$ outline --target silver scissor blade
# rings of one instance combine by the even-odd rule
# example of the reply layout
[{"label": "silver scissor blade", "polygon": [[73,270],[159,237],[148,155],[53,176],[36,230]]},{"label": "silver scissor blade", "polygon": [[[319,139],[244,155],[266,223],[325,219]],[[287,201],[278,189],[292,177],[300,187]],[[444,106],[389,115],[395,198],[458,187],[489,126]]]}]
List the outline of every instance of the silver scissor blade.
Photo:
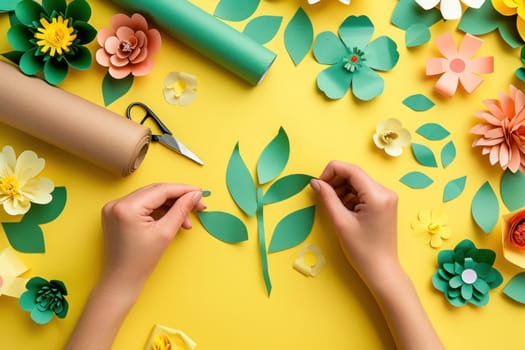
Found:
[{"label": "silver scissor blade", "polygon": [[167,134],[164,134],[158,137],[158,142],[164,145],[180,154],[181,154],[199,164],[204,165],[203,161],[185,146],[171,135]]}]

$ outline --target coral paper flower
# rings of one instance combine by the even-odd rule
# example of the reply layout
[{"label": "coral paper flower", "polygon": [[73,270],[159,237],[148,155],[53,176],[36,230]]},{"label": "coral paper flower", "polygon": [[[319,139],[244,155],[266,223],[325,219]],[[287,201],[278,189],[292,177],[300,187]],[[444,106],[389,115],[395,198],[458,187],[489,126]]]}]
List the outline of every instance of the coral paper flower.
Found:
[{"label": "coral paper flower", "polygon": [[183,106],[187,105],[193,102],[196,97],[197,81],[196,77],[190,74],[182,72],[171,72],[165,77],[163,93],[166,101],[171,104]]},{"label": "coral paper flower", "polygon": [[148,29],[148,24],[142,15],[136,13],[129,17],[123,14],[116,14],[110,19],[111,29],[101,29],[98,34],[97,40],[101,48],[96,51],[96,61],[102,66],[109,67],[109,74],[116,79],[122,79],[126,77],[130,74],[134,76],[143,76],[149,74],[153,67],[153,55],[161,48],[161,37],[159,31],[155,29]]},{"label": "coral paper flower", "polygon": [[377,147],[384,150],[389,156],[398,156],[402,154],[403,148],[411,143],[411,136],[408,130],[402,127],[402,125],[400,121],[394,118],[389,119],[384,121],[380,121],[377,125],[376,132],[373,136],[373,141]]},{"label": "coral paper flower", "polygon": [[451,235],[451,231],[448,225],[448,216],[440,209],[435,209],[431,210],[422,210],[418,215],[418,219],[411,224],[412,229],[418,234],[422,234],[426,233],[430,235],[431,238],[429,243],[432,248],[438,248],[442,245],[443,241],[449,239]]},{"label": "coral paper flower", "polygon": [[[445,20],[452,20],[459,19],[462,14],[462,9],[461,5],[460,0],[415,0],[419,5],[426,10],[429,10],[435,7],[439,4],[441,13]],[[462,3],[469,7],[479,9],[485,2],[485,0],[461,0]]]},{"label": "coral paper flower", "polygon": [[27,290],[21,296],[19,302],[20,305],[23,310],[30,312],[31,317],[37,324],[47,324],[52,318],[53,314],[56,314],[60,318],[65,318],[69,309],[69,305],[65,297],[67,294],[67,290],[63,282],[58,280],[54,280],[48,281],[40,277],[33,277],[27,282],[26,286]]},{"label": "coral paper flower", "polygon": [[45,160],[39,157],[32,151],[23,151],[17,159],[14,151],[11,146],[5,146],[0,154],[0,202],[3,206],[4,210],[10,215],[19,215],[24,214],[30,209],[31,203],[44,204],[51,202],[52,198],[51,193],[54,189],[54,185],[52,181],[46,178],[35,178],[43,169],[45,165]]},{"label": "coral paper flower", "polygon": [[485,122],[475,125],[470,131],[471,133],[479,136],[473,143],[473,147],[482,147],[482,155],[489,155],[490,164],[495,165],[498,161],[503,170],[508,169],[515,174],[518,170],[524,172],[525,166],[525,96],[522,91],[511,85],[510,88],[510,96],[500,92],[500,100],[485,100],[484,103],[487,107],[489,111],[478,111],[474,114]]},{"label": "coral paper flower", "polygon": [[522,268],[525,268],[525,209],[522,209],[503,216],[502,225],[502,237],[503,255],[508,261]]},{"label": "coral paper flower", "polygon": [[517,15],[516,24],[517,29],[520,36],[525,41],[525,2],[521,0],[492,0],[492,4],[495,10],[505,16],[510,16]]},{"label": "coral paper flower", "polygon": [[460,45],[459,50],[457,50],[451,33],[449,31],[436,39],[436,44],[440,52],[443,54],[444,58],[428,58],[426,66],[426,75],[442,75],[436,84],[435,89],[442,94],[448,96],[453,96],[456,92],[459,82],[469,94],[472,92],[480,85],[483,80],[475,74],[485,74],[492,73],[494,69],[493,57],[482,57],[471,59],[470,57],[479,49],[483,42],[483,40],[469,34],[465,35]]}]

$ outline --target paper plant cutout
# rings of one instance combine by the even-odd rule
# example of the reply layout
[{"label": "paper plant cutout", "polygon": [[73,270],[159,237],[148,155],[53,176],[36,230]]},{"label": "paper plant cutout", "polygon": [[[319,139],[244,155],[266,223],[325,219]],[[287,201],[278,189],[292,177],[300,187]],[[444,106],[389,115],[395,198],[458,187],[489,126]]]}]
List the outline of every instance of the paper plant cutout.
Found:
[{"label": "paper plant cutout", "polygon": [[514,276],[505,287],[503,290],[503,294],[515,301],[522,304],[525,304],[525,271]]},{"label": "paper plant cutout", "polygon": [[377,124],[375,133],[373,136],[373,141],[378,148],[384,150],[386,154],[395,157],[401,155],[403,151],[403,147],[405,147],[411,143],[411,137],[410,133],[406,128],[402,128],[401,122],[395,118],[391,118],[385,121],[381,121]]},{"label": "paper plant cutout", "polygon": [[295,65],[299,64],[309,51],[313,41],[313,35],[314,35],[312,23],[305,11],[300,7],[285,28],[284,39],[285,46],[288,53]]},{"label": "paper plant cutout", "polygon": [[430,30],[429,30],[428,26],[422,23],[417,23],[408,27],[405,33],[405,44],[408,48],[420,46],[426,43],[430,40],[431,36]]},{"label": "paper plant cutout", "polygon": [[479,189],[476,193],[472,201],[471,208],[471,212],[475,222],[487,235],[493,230],[497,223],[499,218],[499,204],[495,193],[488,181],[487,180]]},{"label": "paper plant cutout", "polygon": [[437,167],[437,162],[435,157],[431,149],[424,145],[415,143],[411,143],[413,144],[411,145],[413,154],[419,164],[428,167]]},{"label": "paper plant cutout", "polygon": [[451,231],[448,225],[448,217],[446,213],[440,209],[435,208],[431,210],[423,210],[418,213],[418,219],[412,222],[411,227],[417,234],[426,234],[430,235],[430,239],[429,243],[432,248],[440,248],[444,240],[451,238]]},{"label": "paper plant cutout", "polygon": [[28,213],[23,216],[20,222],[3,222],[2,226],[5,232],[9,242],[13,248],[21,252],[28,253],[45,253],[45,243],[42,230],[39,225],[47,223],[58,217],[63,210],[65,206],[67,196],[65,187],[56,187],[52,194],[53,200],[48,204],[44,205],[34,204]]},{"label": "paper plant cutout", "polygon": [[411,188],[416,189],[421,189],[425,188],[429,186],[433,183],[433,180],[423,173],[418,171],[413,171],[404,175],[400,178],[400,182]]},{"label": "paper plant cutout", "polygon": [[515,74],[521,81],[525,82],[525,46],[523,46],[520,52],[520,59],[522,63],[522,67],[520,67],[516,70]]},{"label": "paper plant cutout", "polygon": [[240,2],[236,0],[220,0],[215,9],[214,15],[225,20],[234,21],[241,21],[246,19],[252,15],[256,10],[259,5],[260,0],[244,0]]},{"label": "paper plant cutout", "polygon": [[264,44],[272,40],[277,33],[281,25],[283,17],[281,16],[260,16],[252,19],[246,26],[243,31],[244,34],[250,37],[260,44]]},{"label": "paper plant cutout", "polygon": [[446,96],[453,97],[456,92],[458,84],[461,84],[468,93],[472,93],[481,83],[483,80],[475,74],[485,74],[492,73],[494,68],[493,61],[493,57],[482,57],[471,59],[471,56],[479,49],[484,41],[467,33],[463,38],[458,51],[451,33],[449,31],[436,39],[436,44],[440,52],[443,54],[444,58],[428,58],[426,66],[426,74],[430,76],[435,75],[442,75],[434,87],[436,91]]},{"label": "paper plant cutout", "polygon": [[524,207],[525,207],[525,173],[521,172],[512,173],[507,169],[502,176],[500,186],[500,192],[502,200],[505,205],[509,211],[515,211]]},{"label": "paper plant cutout", "polygon": [[183,106],[189,105],[195,100],[196,96],[197,85],[198,85],[196,76],[183,72],[171,72],[165,77],[164,84],[163,94],[166,101],[171,104]]},{"label": "paper plant cutout", "polygon": [[[434,9],[439,3],[441,14],[445,20],[453,20],[461,18],[462,12],[462,8],[460,0],[415,0],[420,6],[426,10]],[[461,0],[462,3],[469,7],[478,9],[483,5],[486,0]]]},{"label": "paper plant cutout", "polygon": [[[349,5],[351,1],[352,0],[339,0],[339,2],[344,4]],[[319,0],[308,0],[308,4],[315,4],[321,1]]]},{"label": "paper plant cutout", "polygon": [[144,350],[192,350],[196,348],[197,344],[188,336],[182,331],[170,328],[160,325],[155,325],[151,333],[150,337],[145,346]]},{"label": "paper plant cutout", "polygon": [[[308,184],[312,177],[308,175],[300,174],[289,175],[276,180],[277,176],[284,170],[289,158],[290,147],[288,137],[284,129],[280,128],[279,132],[268,144],[260,155],[257,165],[257,185],[242,158],[239,151],[239,143],[234,148],[227,167],[226,181],[229,192],[237,206],[249,217],[256,215],[259,239],[258,243],[262,267],[262,273],[268,295],[270,295],[272,287],[269,274],[264,224],[264,205],[279,202],[297,194]],[[271,253],[291,248],[299,244],[305,240],[311,231],[315,215],[315,206],[310,206],[291,213],[286,216],[277,224],[267,252]],[[238,243],[249,239],[246,227],[242,220],[231,214],[219,211],[204,211],[198,213],[199,219],[206,230],[213,236],[227,243]],[[264,185],[273,182],[268,189],[264,193]]]},{"label": "paper plant cutout", "polygon": [[415,132],[429,140],[436,141],[442,140],[450,135],[450,132],[437,123],[426,123],[418,128]]},{"label": "paper plant cutout", "polygon": [[492,4],[495,10],[501,14],[505,16],[516,16],[516,27],[520,36],[522,40],[525,40],[525,5],[522,1],[510,0],[492,0]]},{"label": "paper plant cutout", "polygon": [[68,295],[66,287],[62,281],[56,280],[48,281],[40,277],[33,277],[26,284],[27,291],[22,294],[19,300],[20,305],[23,310],[30,312],[31,319],[38,324],[46,324],[51,320],[54,314],[59,318],[65,318],[67,314],[69,307],[68,301],[64,298]]},{"label": "paper plant cutout", "polygon": [[509,170],[514,173],[518,171],[525,172],[525,96],[522,91],[511,85],[509,95],[500,92],[500,100],[485,100],[484,103],[489,110],[478,111],[474,114],[484,122],[474,126],[470,131],[471,133],[479,136],[473,143],[473,147],[482,147],[482,155],[489,155],[489,160],[491,165],[499,164],[503,170]]},{"label": "paper plant cutout", "polygon": [[434,102],[424,95],[422,94],[416,94],[408,97],[403,100],[402,103],[406,106],[415,111],[426,111],[430,109],[435,106]]},{"label": "paper plant cutout", "polygon": [[313,51],[316,59],[320,64],[331,65],[317,76],[317,86],[329,99],[341,99],[351,87],[354,96],[361,100],[368,101],[380,95],[384,88],[384,81],[375,71],[389,71],[397,64],[399,57],[396,43],[387,36],[381,36],[369,43],[374,31],[374,26],[367,16],[348,16],[339,28],[339,38],[331,32],[323,32],[318,35],[315,41]]},{"label": "paper plant cutout", "polygon": [[326,262],[324,256],[321,251],[319,247],[313,244],[305,244],[301,249],[298,254],[298,256],[294,263],[293,267],[298,271],[304,275],[308,277],[313,277],[317,276],[324,266]]},{"label": "paper plant cutout", "polygon": [[452,200],[456,198],[463,193],[464,190],[466,185],[466,181],[467,177],[466,176],[462,176],[462,177],[457,178],[450,181],[446,184],[443,193],[443,202],[447,202]]},{"label": "paper plant cutout", "polygon": [[87,22],[91,15],[91,8],[85,0],[74,0],[67,4],[65,0],[43,0],[41,5],[35,1],[29,0],[22,0],[15,6],[15,14],[17,23],[12,25],[7,33],[7,40],[14,50],[3,55],[18,65],[21,71],[27,75],[36,75],[43,71],[44,79],[49,83],[55,85],[60,83],[66,78],[69,66],[79,70],[86,70],[91,66],[92,60],[90,51],[84,46],[93,40],[96,35],[96,30]]},{"label": "paper plant cutout", "polygon": [[489,249],[477,249],[472,241],[468,240],[463,240],[452,250],[443,250],[438,253],[438,269],[434,274],[432,278],[432,283],[435,288],[443,293],[447,301],[452,305],[456,307],[460,307],[468,303],[478,306],[483,306],[487,304],[489,300],[489,291],[499,286],[503,281],[502,274],[492,266],[496,256],[495,252]]},{"label": "paper plant cutout", "polygon": [[391,21],[394,25],[401,29],[405,30],[405,43],[407,47],[411,47],[423,45],[430,40],[430,32],[429,27],[438,22],[441,18],[439,10],[435,8],[426,11],[413,0],[399,0],[395,8]]},{"label": "paper plant cutout", "polygon": [[6,248],[0,252],[0,296],[4,295],[16,298],[19,298],[21,294],[25,291],[25,286],[28,279],[17,277],[27,271],[28,269],[13,251],[9,248]]},{"label": "paper plant cutout", "polygon": [[0,13],[6,12],[10,12],[15,10],[16,6],[21,0],[4,0],[0,5]]},{"label": "paper plant cutout", "polygon": [[508,261],[522,268],[525,268],[525,209],[521,209],[503,216],[502,219],[501,231],[503,254]]}]

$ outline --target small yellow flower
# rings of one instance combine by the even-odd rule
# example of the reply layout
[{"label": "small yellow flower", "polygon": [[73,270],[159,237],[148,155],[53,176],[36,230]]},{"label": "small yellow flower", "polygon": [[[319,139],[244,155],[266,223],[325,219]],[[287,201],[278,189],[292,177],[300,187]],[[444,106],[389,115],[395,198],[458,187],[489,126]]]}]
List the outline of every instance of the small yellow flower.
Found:
[{"label": "small yellow flower", "polygon": [[379,122],[376,128],[376,132],[373,136],[373,141],[377,147],[384,150],[389,156],[398,156],[402,154],[403,148],[411,143],[411,136],[408,130],[402,127],[401,122],[394,118],[387,119],[389,120]]},{"label": "small yellow flower", "polygon": [[421,234],[428,233],[431,237],[430,242],[430,246],[434,248],[438,248],[442,245],[443,241],[449,239],[451,235],[451,231],[448,225],[448,216],[440,209],[433,209],[431,210],[422,210],[418,215],[418,220],[415,220],[411,225],[411,227],[416,233]]},{"label": "small yellow flower", "polygon": [[182,72],[170,72],[166,77],[164,83],[164,87],[163,91],[165,99],[168,103],[176,105],[184,106],[189,104],[193,102],[196,97],[197,81],[196,77],[190,74]]},{"label": "small yellow flower", "polygon": [[39,27],[34,35],[35,38],[38,39],[37,44],[40,48],[41,53],[45,53],[50,50],[50,56],[54,57],[56,53],[60,56],[65,52],[69,52],[69,48],[78,35],[73,34],[74,28],[68,25],[69,19],[63,20],[62,16],[52,18],[51,24],[43,16],[40,20],[41,27]]}]

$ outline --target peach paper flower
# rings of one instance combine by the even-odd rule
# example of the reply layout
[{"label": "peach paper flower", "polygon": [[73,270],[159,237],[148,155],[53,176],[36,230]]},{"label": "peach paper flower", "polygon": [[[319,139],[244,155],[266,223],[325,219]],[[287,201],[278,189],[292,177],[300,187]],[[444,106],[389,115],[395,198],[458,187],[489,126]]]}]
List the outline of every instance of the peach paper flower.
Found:
[{"label": "peach paper flower", "polygon": [[110,19],[111,29],[101,29],[98,34],[97,40],[101,48],[96,51],[96,59],[99,64],[105,67],[109,67],[109,74],[116,79],[122,79],[126,77],[130,74],[134,76],[143,76],[148,74],[153,68],[153,55],[161,48],[161,39],[159,31],[155,29],[148,29],[148,24],[142,15],[136,13],[129,17],[123,14],[116,14]]},{"label": "peach paper flower", "polygon": [[492,166],[499,162],[503,170],[508,169],[514,173],[518,171],[525,172],[525,96],[522,91],[511,85],[510,88],[510,96],[503,93],[499,93],[500,100],[485,100],[484,103],[489,110],[487,111],[478,111],[474,114],[485,122],[475,125],[470,131],[471,133],[480,136],[473,142],[473,147],[482,147],[482,155],[489,154],[489,159]]},{"label": "peach paper flower", "polygon": [[480,85],[483,80],[474,74],[485,74],[492,73],[494,69],[493,57],[482,57],[471,59],[472,55],[479,49],[483,42],[483,40],[469,34],[465,35],[458,50],[451,33],[447,32],[436,39],[436,44],[440,52],[443,54],[444,58],[435,57],[427,59],[426,72],[427,75],[437,75],[442,74],[434,88],[440,93],[447,96],[453,96],[456,92],[459,82],[467,92],[471,93]]}]

